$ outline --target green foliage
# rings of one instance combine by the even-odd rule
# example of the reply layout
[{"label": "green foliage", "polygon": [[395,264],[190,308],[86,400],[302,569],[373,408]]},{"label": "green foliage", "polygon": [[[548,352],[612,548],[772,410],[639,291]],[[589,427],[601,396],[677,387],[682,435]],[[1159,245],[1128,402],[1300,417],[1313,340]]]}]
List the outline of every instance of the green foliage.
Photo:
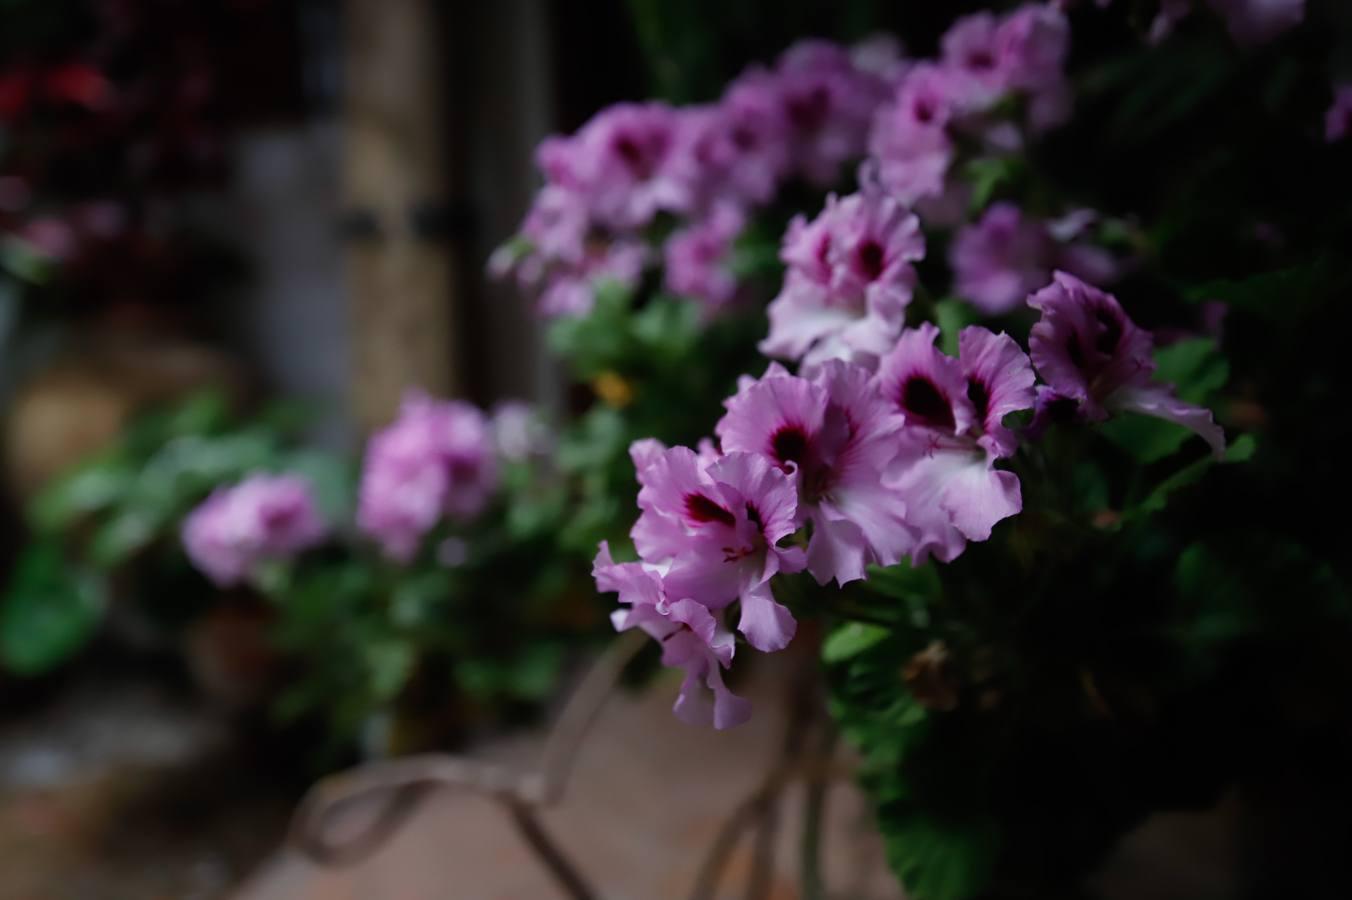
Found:
[{"label": "green foliage", "polygon": [[[320,476],[325,465],[311,453],[293,457],[287,432],[265,417],[245,422],[232,412],[222,394],[206,391],[168,409],[151,412],[134,421],[114,446],[54,480],[32,499],[26,514],[34,538],[11,577],[0,632],[6,665],[19,674],[36,675],[52,670],[80,651],[99,628],[114,575],[136,583],[154,583],[162,577],[174,580],[185,567],[178,541],[182,519],[216,487],[236,481],[255,470],[299,467]],[[176,583],[175,608],[163,608],[153,597],[140,598],[153,618],[162,614],[164,628],[175,627],[187,613],[209,604],[211,591],[200,578]],[[333,500],[331,475],[319,494]]]},{"label": "green foliage", "polygon": [[[56,537],[87,527],[91,534],[85,551],[92,566],[106,570],[122,565],[158,541],[174,539],[182,517],[216,487],[238,480],[253,471],[289,468],[295,463],[318,472],[325,466],[308,453],[292,459],[287,433],[263,419],[245,424],[232,415],[223,396],[206,391],[169,410],[152,413],[136,421],[114,447],[55,480],[34,498],[28,511],[30,524],[38,534]],[[331,476],[325,485],[333,501]]]},{"label": "green foliage", "polygon": [[962,900],[976,896],[989,883],[997,846],[994,831],[989,823],[950,823],[920,814],[905,815],[883,818],[883,834],[889,861],[907,889],[907,896],[918,900]]},{"label": "green foliage", "polygon": [[953,356],[958,355],[960,334],[963,328],[977,321],[978,316],[972,306],[956,298],[946,298],[934,304],[935,321],[940,330],[940,346],[944,353]]},{"label": "green foliage", "polygon": [[[1216,392],[1224,386],[1229,376],[1229,365],[1211,338],[1196,338],[1178,342],[1159,349],[1155,355],[1156,365],[1155,381],[1175,385],[1179,398],[1194,404],[1208,406]],[[1152,463],[1176,453],[1192,434],[1181,426],[1152,417],[1129,414],[1117,417],[1101,426],[1102,433],[1130,453],[1142,464]]]},{"label": "green foliage", "polygon": [[1311,261],[1235,279],[1219,279],[1206,282],[1187,289],[1186,296],[1194,302],[1218,300],[1235,310],[1261,319],[1268,326],[1286,329],[1300,327],[1330,296],[1344,293],[1352,283],[1352,276],[1347,267],[1328,255],[1321,255]]},{"label": "green foliage", "polygon": [[822,655],[823,661],[829,664],[833,664],[845,661],[889,637],[890,632],[887,628],[877,625],[860,622],[847,622],[835,629],[823,644]]},{"label": "green foliage", "polygon": [[627,0],[630,15],[651,81],[648,93],[669,101],[685,103],[709,100],[750,60],[768,61],[795,39],[807,34],[856,41],[878,27],[893,10],[878,0],[841,0],[827,5],[803,0],[747,0],[735,4],[717,3],[712,0],[692,0],[686,3],[665,3],[660,0]]},{"label": "green foliage", "polygon": [[106,602],[102,583],[87,572],[71,565],[59,546],[52,542],[37,542],[26,547],[0,602],[0,663],[11,672],[25,676],[42,675],[56,668],[85,645],[99,628]]}]

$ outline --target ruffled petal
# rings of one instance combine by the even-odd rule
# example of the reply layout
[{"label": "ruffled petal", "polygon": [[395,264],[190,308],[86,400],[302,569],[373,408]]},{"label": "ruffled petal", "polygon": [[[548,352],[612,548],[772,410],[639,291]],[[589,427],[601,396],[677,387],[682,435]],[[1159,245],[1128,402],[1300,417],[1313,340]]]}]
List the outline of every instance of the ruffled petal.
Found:
[{"label": "ruffled petal", "polygon": [[1009,335],[1002,333],[998,335],[978,326],[969,326],[962,331],[959,338],[961,368],[967,381],[967,394],[974,407],[978,426],[983,430],[991,452],[998,457],[1011,456],[1017,446],[1017,440],[1011,431],[1003,425],[1004,417],[1013,412],[1032,408],[1035,400],[1034,384],[1035,378],[1029,358]]},{"label": "ruffled petal", "polygon": [[720,668],[711,666],[706,674],[705,684],[713,692],[713,726],[719,730],[725,730],[745,723],[751,716],[752,706],[749,701],[732,693],[726,686]]},{"label": "ruffled petal", "polygon": [[834,579],[841,585],[864,578],[865,573],[867,540],[861,528],[852,521],[845,519],[832,520],[820,515],[814,519],[813,533],[807,551],[807,569],[822,586]]},{"label": "ruffled petal", "polygon": [[787,646],[796,632],[796,621],[788,609],[775,601],[768,585],[761,585],[741,597],[741,613],[738,628],[753,647],[764,652],[775,652]]},{"label": "ruffled petal", "polygon": [[1184,402],[1177,397],[1170,386],[1156,383],[1141,386],[1129,386],[1120,390],[1111,397],[1109,403],[1114,410],[1135,412],[1176,423],[1192,431],[1207,441],[1217,459],[1224,457],[1226,445],[1223,429],[1215,423],[1213,415],[1209,409]]}]

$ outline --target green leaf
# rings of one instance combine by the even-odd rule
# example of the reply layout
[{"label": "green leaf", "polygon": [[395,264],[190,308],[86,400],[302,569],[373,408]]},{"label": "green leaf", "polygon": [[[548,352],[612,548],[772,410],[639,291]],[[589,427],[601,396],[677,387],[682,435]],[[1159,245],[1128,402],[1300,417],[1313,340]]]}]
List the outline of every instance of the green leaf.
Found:
[{"label": "green leaf", "polygon": [[23,239],[11,236],[0,242],[0,267],[8,271],[17,279],[34,284],[42,284],[49,280],[58,269],[54,260]]},{"label": "green leaf", "polygon": [[[1124,514],[1124,521],[1149,515],[1163,510],[1172,493],[1199,480],[1215,461],[1210,455],[1185,467],[1157,484],[1141,502]],[[1256,441],[1252,435],[1241,435],[1230,444],[1222,462],[1226,464],[1245,462],[1251,458],[1256,450]]]},{"label": "green leaf", "polygon": [[[1174,385],[1180,398],[1193,404],[1206,405],[1214,393],[1225,384],[1229,376],[1229,366],[1211,338],[1199,338],[1180,342],[1158,349],[1155,354],[1157,381]],[[1181,425],[1148,416],[1129,413],[1118,416],[1098,427],[1100,432],[1144,464],[1155,462],[1175,453],[1193,434]]]},{"label": "green leaf", "polygon": [[734,243],[727,266],[728,270],[740,279],[777,275],[783,271],[783,264],[779,258],[780,246],[780,238],[754,226],[742,233]]},{"label": "green leaf", "polygon": [[835,664],[849,659],[887,638],[891,634],[889,630],[878,625],[856,622],[849,622],[842,625],[832,632],[822,646],[822,660],[828,664]]},{"label": "green leaf", "polygon": [[87,643],[97,630],[105,607],[104,584],[90,574],[70,567],[56,543],[40,542],[29,546],[19,560],[8,589],[0,606],[0,660],[6,668],[21,675],[34,676],[50,671],[71,657]]},{"label": "green leaf", "polygon": [[150,509],[130,505],[103,524],[94,533],[88,546],[88,559],[95,566],[102,569],[109,569],[120,565],[156,540],[166,521]]},{"label": "green leaf", "polygon": [[653,353],[659,354],[665,358],[671,358],[687,351],[694,347],[700,336],[700,311],[695,303],[674,297],[662,296],[655,299],[633,317],[633,335]]},{"label": "green leaf", "polygon": [[1229,376],[1229,365],[1219,350],[1214,339],[1205,337],[1179,341],[1158,349],[1154,354],[1157,367],[1154,379],[1175,385],[1179,397],[1189,402],[1201,404],[1207,402],[1214,393],[1227,383]]},{"label": "green leaf", "polygon": [[869,591],[896,599],[913,600],[929,600],[939,596],[941,585],[937,571],[933,565],[928,563],[915,568],[909,561],[904,561],[889,567],[870,566],[865,587]]},{"label": "green leaf", "polygon": [[956,298],[945,298],[934,303],[935,317],[941,333],[940,343],[942,351],[951,356],[958,356],[960,331],[977,320],[976,312],[971,305]]},{"label": "green leaf", "polygon": [[556,644],[533,644],[525,647],[518,656],[508,675],[506,686],[512,695],[518,698],[533,701],[546,699],[557,685],[564,658],[563,648]]},{"label": "green leaf", "polygon": [[1352,273],[1332,257],[1325,255],[1304,264],[1257,274],[1243,279],[1223,279],[1202,284],[1187,291],[1186,297],[1193,302],[1216,300],[1261,318],[1270,323],[1285,328],[1299,327],[1307,320],[1309,315],[1324,308],[1322,301],[1345,290]]},{"label": "green leaf", "polygon": [[1149,416],[1127,412],[1101,424],[1097,430],[1111,441],[1132,455],[1139,463],[1148,464],[1165,458],[1178,451],[1193,433],[1180,425]]},{"label": "green leaf", "polygon": [[971,187],[971,196],[968,209],[974,214],[981,213],[1003,187],[1016,181],[1021,172],[1021,164],[1017,159],[1009,157],[980,157],[971,161],[966,168],[966,175]]},{"label": "green leaf", "polygon": [[632,339],[630,315],[632,292],[617,282],[607,281],[596,286],[594,306],[586,316],[566,316],[555,320],[546,335],[551,350],[569,362],[579,377],[590,378],[606,370],[622,368],[632,348]]},{"label": "green leaf", "polygon": [[629,435],[624,417],[618,411],[598,405],[587,413],[561,436],[558,453],[558,463],[561,469],[568,472],[586,471],[599,463],[616,458],[624,453],[628,445]]},{"label": "green leaf", "polygon": [[910,900],[964,900],[975,896],[988,884],[998,846],[998,835],[992,823],[947,822],[915,811],[889,815],[885,810],[880,822],[890,863],[901,879]]},{"label": "green leaf", "polygon": [[279,470],[303,477],[309,484],[320,512],[329,523],[339,523],[349,518],[355,505],[354,486],[354,473],[347,461],[318,450],[303,450],[292,454],[279,465]]},{"label": "green leaf", "polygon": [[1256,630],[1260,622],[1250,588],[1242,574],[1219,558],[1205,544],[1199,543],[1189,547],[1179,556],[1174,575],[1174,583],[1181,599],[1179,613],[1185,613],[1185,627],[1176,630],[1193,647],[1209,648]]},{"label": "green leaf", "polygon": [[412,673],[416,657],[413,646],[404,641],[390,639],[378,641],[367,646],[365,652],[365,660],[368,672],[371,695],[381,702],[392,700],[402,691]]},{"label": "green leaf", "polygon": [[89,463],[58,479],[42,490],[31,502],[28,511],[28,519],[36,531],[49,533],[63,531],[85,515],[102,510],[118,502],[128,493],[137,476],[134,468],[121,459],[111,458]]}]

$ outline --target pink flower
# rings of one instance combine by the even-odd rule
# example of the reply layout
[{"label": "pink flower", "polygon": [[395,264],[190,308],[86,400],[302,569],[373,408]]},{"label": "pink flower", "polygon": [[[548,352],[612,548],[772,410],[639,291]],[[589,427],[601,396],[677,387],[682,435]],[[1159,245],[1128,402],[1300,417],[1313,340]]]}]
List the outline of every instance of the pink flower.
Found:
[{"label": "pink flower", "polygon": [[1046,4],[1027,4],[1008,15],[1000,25],[997,41],[1002,67],[1011,86],[1032,93],[1058,88],[1064,79],[1064,66],[1069,47],[1069,25],[1062,11]]},{"label": "pink flower", "polygon": [[958,295],[988,315],[1000,315],[1018,308],[1031,292],[1046,284],[1050,277],[1051,239],[1041,223],[1024,218],[1020,210],[1012,204],[998,203],[989,207],[979,221],[960,230],[951,245],[949,259],[955,278],[955,290]]},{"label": "pink flower", "polygon": [[[672,712],[689,724],[713,724],[716,729],[726,729],[745,722],[750,717],[750,703],[730,692],[722,678],[722,670],[730,666],[735,648],[734,636],[722,627],[721,619],[704,606],[690,599],[669,600],[662,578],[652,567],[637,563],[614,563],[607,543],[602,541],[593,568],[593,576],[600,592],[618,592],[620,603],[628,607],[614,612],[612,619],[618,631],[639,627],[662,644],[662,664],[684,669],[685,677]],[[707,698],[706,691],[712,695],[712,704]]]},{"label": "pink flower", "polygon": [[882,360],[878,374],[881,390],[905,419],[898,452],[886,485],[905,501],[907,522],[918,533],[911,554],[916,565],[932,554],[945,563],[959,556],[968,541],[985,541],[996,523],[1022,509],[1020,485],[1014,473],[994,468],[995,461],[1013,454],[1017,442],[1002,421],[1007,414],[1033,406],[1033,374],[1028,358],[1009,336],[970,326],[960,334],[960,359],[952,359],[933,347],[939,329],[928,323],[904,333],[892,353]]},{"label": "pink flower", "polygon": [[878,33],[866,38],[849,49],[850,60],[856,70],[873,81],[880,99],[885,99],[900,84],[911,64],[904,54],[904,48],[893,35]]},{"label": "pink flower", "polygon": [[881,184],[903,203],[914,204],[922,199],[941,195],[944,191],[946,175],[955,154],[955,148],[947,127],[953,117],[956,80],[948,71],[935,65],[923,63],[912,68],[902,82],[892,102],[880,108],[872,124],[869,137],[869,152]]},{"label": "pink flower", "polygon": [[309,484],[297,476],[256,474],[231,487],[218,488],[186,518],[182,532],[182,540],[189,559],[220,588],[230,587],[249,580],[257,566],[264,561],[285,559],[321,542],[326,537],[328,529],[317,510]]},{"label": "pink flower", "polygon": [[1081,211],[1053,224],[1025,217],[1015,205],[997,202],[989,207],[979,221],[960,230],[950,248],[949,261],[954,272],[956,293],[986,314],[1001,315],[1021,307],[1029,294],[1047,284],[1054,269],[1061,268],[1095,280],[1110,281],[1117,277],[1117,265],[1108,252],[1076,239],[1083,233],[1086,214],[1091,221],[1094,214]]},{"label": "pink flower", "polygon": [[1031,96],[1063,90],[1063,67],[1069,44],[1069,26],[1062,12],[1045,4],[1028,4],[999,19],[989,12],[982,12],[960,18],[942,38],[942,65],[952,78],[951,99],[961,113],[982,112],[1010,92],[1019,91]]},{"label": "pink flower", "polygon": [[1032,360],[1051,393],[1041,403],[1051,408],[1058,400],[1071,403],[1088,421],[1102,421],[1114,412],[1131,411],[1172,421],[1193,431],[1206,440],[1218,456],[1224,452],[1224,436],[1208,410],[1178,400],[1170,386],[1151,381],[1154,369],[1152,336],[1129,319],[1115,298],[1067,273],[1057,271],[1051,284],[1029,297],[1028,304],[1043,314],[1030,333],[1029,343]]},{"label": "pink flower", "polygon": [[941,60],[911,67],[892,99],[876,116],[869,136],[869,153],[883,185],[910,206],[944,193],[946,176],[956,154],[955,133],[965,133],[999,149],[1016,149],[1024,140],[1016,123],[986,115],[1003,98],[1016,92],[1026,98],[1029,127],[1036,131],[1061,123],[1069,110],[1069,91],[1062,72],[1070,34],[1064,14],[1047,5],[1028,5],[1000,18],[986,11],[961,18],[943,35]]},{"label": "pink flower", "polygon": [[739,600],[742,614],[738,627],[754,647],[767,652],[782,649],[792,638],[796,624],[788,610],[774,600],[768,583],[776,573],[801,571],[806,565],[801,547],[780,548],[777,543],[798,529],[795,487],[785,474],[758,454],[730,453],[705,461],[683,446],[660,451],[647,441],[630,452],[639,468],[641,515],[631,534],[643,560],[665,568],[664,584],[670,596],[692,599],[714,611]]},{"label": "pink flower", "polygon": [[1328,143],[1333,143],[1343,140],[1352,130],[1352,84],[1345,84],[1335,89],[1334,99],[1325,116],[1325,138]]},{"label": "pink flower", "polygon": [[593,308],[597,291],[603,285],[609,283],[628,289],[637,285],[648,262],[650,251],[644,243],[636,240],[616,240],[591,242],[580,264],[576,266],[562,266],[551,269],[545,277],[537,304],[540,314],[548,318],[584,316]]},{"label": "pink flower", "polygon": [[379,542],[388,556],[404,563],[414,558],[424,536],[446,517],[464,520],[479,514],[498,483],[491,428],[480,409],[460,401],[440,401],[415,393],[405,398],[398,419],[370,439],[360,484],[357,523],[361,530]]},{"label": "pink flower", "polygon": [[1010,88],[1024,93],[1028,99],[1028,124],[1035,133],[1061,124],[1069,117],[1071,102],[1070,89],[1064,77],[1064,66],[1069,48],[1069,25],[1062,11],[1048,5],[1028,4],[1008,15],[1001,24],[997,38],[1003,67]]},{"label": "pink flower", "polygon": [[682,147],[688,159],[685,165],[699,204],[706,205],[719,200],[759,206],[770,201],[789,171],[791,162],[784,115],[776,76],[762,69],[750,69],[730,84],[717,105],[689,109],[681,113],[684,133]]},{"label": "pink flower", "polygon": [[681,164],[678,111],[659,103],[613,105],[596,114],[574,137],[549,141],[542,146],[539,159],[547,178],[585,198],[592,220],[611,229],[634,229],[648,224],[659,211],[682,212],[690,208],[693,199],[687,175]]},{"label": "pink flower", "polygon": [[981,109],[995,102],[1011,85],[1010,63],[1014,60],[1004,52],[998,21],[992,13],[985,11],[959,18],[943,36],[941,43],[941,61],[944,68],[954,79],[955,89],[952,98],[963,111]]},{"label": "pink flower", "polygon": [[924,241],[916,217],[892,197],[876,192],[838,199],[829,196],[826,209],[810,224],[800,216],[791,223],[780,254],[788,268],[781,292],[769,306],[770,334],[759,346],[765,355],[802,361],[809,368],[829,358],[852,358],[859,354],[876,356],[887,349],[899,334],[916,279],[913,263],[924,256]]},{"label": "pink flower", "polygon": [[740,283],[729,265],[733,245],[744,225],[745,217],[736,206],[724,204],[716,206],[707,218],[672,234],[664,245],[666,288],[675,294],[701,300],[714,310],[729,305],[736,297]]},{"label": "pink flower", "polygon": [[1212,8],[1226,20],[1227,27],[1235,42],[1243,46],[1254,46],[1268,42],[1300,24],[1305,16],[1305,0],[1207,0]]},{"label": "pink flower", "polygon": [[885,89],[882,81],[857,68],[845,48],[823,41],[803,41],[791,47],[780,57],[776,71],[779,93],[795,166],[807,180],[818,186],[829,186],[839,181],[845,163],[858,159],[864,154],[870,121]]},{"label": "pink flower", "polygon": [[547,185],[539,194],[522,225],[518,242],[510,242],[497,250],[489,261],[489,273],[498,278],[513,276],[521,287],[538,294],[537,308],[546,318],[586,315],[592,308],[596,291],[602,283],[612,282],[629,289],[637,285],[649,260],[648,246],[638,239],[624,236],[608,237],[597,230],[590,217],[591,212],[581,194],[557,185]]},{"label": "pink flower", "polygon": [[834,578],[841,584],[863,578],[866,564],[892,565],[909,549],[914,540],[904,518],[905,506],[898,495],[883,488],[883,474],[897,452],[896,440],[903,421],[881,397],[868,369],[833,360],[826,362],[812,381],[791,375],[775,364],[763,378],[745,383],[727,403],[728,412],[715,428],[725,450],[762,454],[794,478],[798,491],[798,511],[814,525],[806,557],[809,570],[822,585]]},{"label": "pink flower", "polygon": [[[1235,42],[1243,46],[1254,46],[1269,42],[1302,22],[1305,15],[1305,0],[1205,0],[1212,10],[1225,19],[1227,28]],[[1162,0],[1160,10],[1151,26],[1150,41],[1157,43],[1168,37],[1176,25],[1195,9],[1196,0]]]}]

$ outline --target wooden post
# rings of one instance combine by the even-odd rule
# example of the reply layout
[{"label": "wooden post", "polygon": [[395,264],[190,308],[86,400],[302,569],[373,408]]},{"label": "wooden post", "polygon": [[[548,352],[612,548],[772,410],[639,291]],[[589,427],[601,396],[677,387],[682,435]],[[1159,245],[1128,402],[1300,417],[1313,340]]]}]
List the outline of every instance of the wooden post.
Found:
[{"label": "wooden post", "polygon": [[352,341],[354,418],[365,431],[390,421],[405,390],[417,387],[440,396],[461,388],[454,348],[453,294],[457,265],[450,242],[429,240],[413,233],[412,211],[444,204],[450,189],[446,138],[445,71],[435,0],[345,0],[345,200],[359,228],[350,237],[346,255]]}]

